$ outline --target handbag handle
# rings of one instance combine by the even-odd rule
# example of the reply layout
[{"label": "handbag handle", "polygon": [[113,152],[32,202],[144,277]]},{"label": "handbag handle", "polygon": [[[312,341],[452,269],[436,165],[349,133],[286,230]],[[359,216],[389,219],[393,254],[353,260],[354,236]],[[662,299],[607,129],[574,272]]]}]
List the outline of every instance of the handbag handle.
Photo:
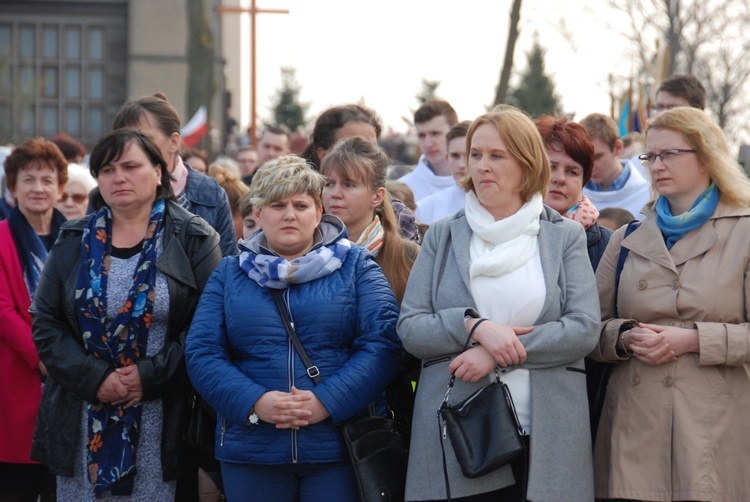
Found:
[{"label": "handbag handle", "polygon": [[[461,353],[465,352],[469,346],[472,337],[474,333],[480,324],[489,320],[486,318],[479,318],[477,322],[473,325],[468,335],[465,343],[462,349]],[[455,381],[456,377],[454,371],[451,376],[446,393],[443,400],[441,404],[447,404],[449,396],[454,386]],[[496,367],[495,372],[496,382],[501,382],[499,374]]]},{"label": "handbag handle", "polygon": [[314,365],[297,335],[293,323],[290,318],[286,307],[284,304],[280,290],[272,289],[272,294],[277,307],[281,315],[283,323],[288,335],[305,365],[307,374],[317,385],[322,383],[322,379],[318,367]]}]

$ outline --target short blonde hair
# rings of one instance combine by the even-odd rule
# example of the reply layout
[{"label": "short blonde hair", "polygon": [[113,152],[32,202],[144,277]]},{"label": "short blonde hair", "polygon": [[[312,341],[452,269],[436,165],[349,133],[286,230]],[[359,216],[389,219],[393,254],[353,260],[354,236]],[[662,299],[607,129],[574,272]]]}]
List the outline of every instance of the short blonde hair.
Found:
[{"label": "short blonde hair", "polygon": [[314,199],[316,207],[322,207],[321,193],[325,182],[325,177],[312,169],[305,160],[295,155],[286,155],[267,162],[257,170],[253,178],[250,191],[250,202],[254,208],[259,210],[266,205],[292,196],[299,193],[305,193]]},{"label": "short blonde hair", "polygon": [[652,129],[670,130],[682,134],[686,141],[694,151],[699,161],[706,169],[710,178],[716,185],[723,201],[733,205],[742,206],[750,206],[750,182],[739,164],[732,155],[724,133],[708,114],[696,108],[686,107],[677,107],[663,112],[647,122],[646,137]]},{"label": "short blonde hair", "polygon": [[[529,201],[537,193],[546,196],[549,183],[551,166],[545,145],[538,130],[533,122],[525,113],[509,105],[499,105],[489,112],[482,115],[473,121],[467,133],[467,162],[471,164],[470,150],[472,137],[478,128],[485,124],[490,124],[497,130],[508,152],[520,163],[524,170],[524,174],[520,192],[524,202]],[[460,184],[467,191],[474,190],[473,181],[469,175]]]}]

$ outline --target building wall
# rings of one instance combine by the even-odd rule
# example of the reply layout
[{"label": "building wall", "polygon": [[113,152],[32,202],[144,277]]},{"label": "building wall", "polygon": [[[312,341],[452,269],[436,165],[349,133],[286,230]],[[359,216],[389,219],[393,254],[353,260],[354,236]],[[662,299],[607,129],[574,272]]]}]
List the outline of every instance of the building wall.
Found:
[{"label": "building wall", "polygon": [[[17,143],[34,136],[49,137],[62,130],[80,139],[89,149],[100,136],[110,129],[113,117],[125,100],[163,92],[179,113],[184,125],[191,118],[187,109],[188,81],[188,27],[187,0],[0,0],[0,143]],[[214,8],[222,0],[202,0],[214,35],[215,53],[214,75],[215,93],[207,106],[211,112],[210,120],[222,125],[224,115],[223,92],[224,86],[221,31],[221,22]],[[67,54],[68,32],[71,27],[80,31],[81,55]],[[92,40],[101,40],[101,46],[90,52]],[[80,73],[78,82],[70,73],[76,69]]]},{"label": "building wall", "polygon": [[164,93],[178,112],[184,124],[190,117],[186,117],[188,72],[188,65],[186,57],[188,35],[185,11],[186,0],[130,0],[128,8],[129,22],[128,33],[129,37],[128,66],[128,98],[136,98],[160,92]]}]

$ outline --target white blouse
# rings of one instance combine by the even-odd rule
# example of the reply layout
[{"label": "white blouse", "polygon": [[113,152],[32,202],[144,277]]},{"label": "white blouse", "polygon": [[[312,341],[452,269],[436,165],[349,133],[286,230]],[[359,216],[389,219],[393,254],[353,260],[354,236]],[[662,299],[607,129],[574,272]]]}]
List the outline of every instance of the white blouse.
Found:
[{"label": "white blouse", "polygon": [[[546,288],[540,256],[538,251],[522,266],[500,277],[476,276],[470,281],[470,289],[480,315],[496,323],[517,326],[532,326],[539,316],[543,308],[546,295]],[[501,372],[501,378],[508,386],[513,398],[520,422],[528,434],[531,434],[531,425],[530,378],[528,369],[510,367],[498,368]],[[487,377],[494,379],[494,372]]]}]

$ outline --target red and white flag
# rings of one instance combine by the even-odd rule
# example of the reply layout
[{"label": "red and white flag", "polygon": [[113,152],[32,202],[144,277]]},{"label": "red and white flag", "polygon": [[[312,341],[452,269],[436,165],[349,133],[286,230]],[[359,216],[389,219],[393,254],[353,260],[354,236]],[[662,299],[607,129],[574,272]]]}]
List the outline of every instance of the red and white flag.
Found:
[{"label": "red and white flag", "polygon": [[198,142],[207,134],[207,114],[205,106],[201,106],[199,109],[186,125],[182,128],[181,133],[182,141],[185,148],[191,148],[198,144]]}]

